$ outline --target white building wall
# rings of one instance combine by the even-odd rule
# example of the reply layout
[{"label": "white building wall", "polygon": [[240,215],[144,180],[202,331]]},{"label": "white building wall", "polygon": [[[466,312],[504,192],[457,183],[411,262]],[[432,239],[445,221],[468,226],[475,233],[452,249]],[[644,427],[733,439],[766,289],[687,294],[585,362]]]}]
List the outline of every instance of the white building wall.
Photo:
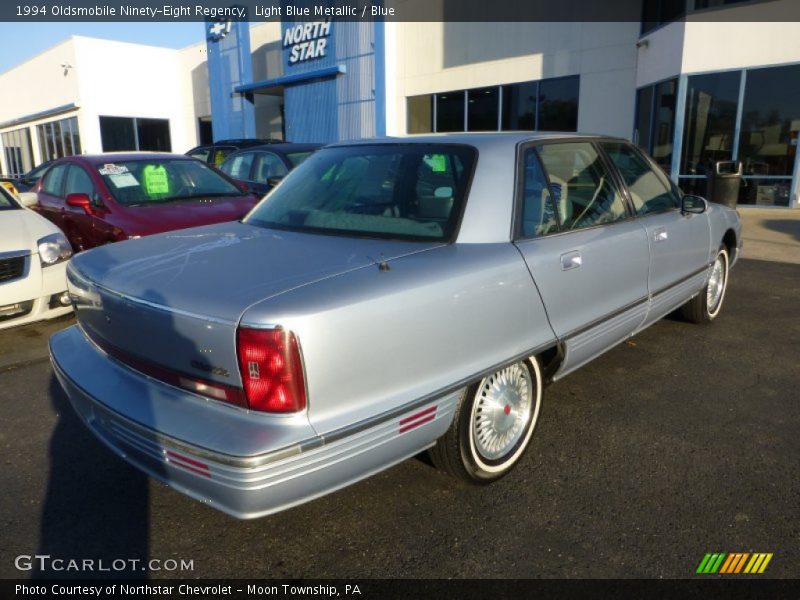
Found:
[{"label": "white building wall", "polygon": [[0,105],[0,123],[13,119],[51,109],[58,106],[74,102],[78,96],[78,76],[74,68],[65,68],[60,65],[76,66],[76,60],[74,38],[70,38],[0,75],[0,90],[3,90]]},{"label": "white building wall", "polygon": [[393,54],[395,63],[396,83],[391,99],[387,99],[389,133],[402,135],[406,130],[406,97],[415,95],[573,75],[581,75],[578,130],[629,137],[632,130],[634,103],[633,87],[636,75],[636,45],[640,23],[397,23]]},{"label": "white building wall", "polygon": [[[49,110],[72,103],[78,104],[78,77],[75,69],[76,61],[74,39],[69,38],[0,75],[0,90],[3,90],[0,105],[0,123]],[[22,124],[12,125],[2,128],[0,132],[11,131],[27,127],[31,137],[34,164],[40,163],[41,159],[34,125],[43,122],[75,116],[76,110],[65,114]],[[7,173],[8,168],[0,139],[0,172]]]},{"label": "white building wall", "polygon": [[172,150],[179,152],[187,150],[197,136],[193,130],[188,130],[183,115],[184,105],[182,94],[184,90],[179,51],[171,49],[90,38],[74,37],[77,72],[78,71],[80,110],[79,123],[82,143],[87,153],[102,152],[100,133],[99,116],[139,117],[169,119]]},{"label": "white building wall", "polygon": [[636,81],[637,88],[682,74],[688,74],[800,62],[800,28],[797,22],[784,20],[790,14],[797,14],[797,0],[776,0],[774,1],[738,6],[732,4],[716,10],[709,10],[690,14],[687,20],[668,24],[643,37],[639,47]]},{"label": "white building wall", "polygon": [[201,42],[180,50],[178,59],[179,63],[181,92],[180,93],[182,127],[186,134],[183,145],[178,146],[173,143],[173,152],[185,152],[198,144],[199,131],[198,118],[211,115],[210,102],[210,94],[208,82],[207,51],[205,42]]}]

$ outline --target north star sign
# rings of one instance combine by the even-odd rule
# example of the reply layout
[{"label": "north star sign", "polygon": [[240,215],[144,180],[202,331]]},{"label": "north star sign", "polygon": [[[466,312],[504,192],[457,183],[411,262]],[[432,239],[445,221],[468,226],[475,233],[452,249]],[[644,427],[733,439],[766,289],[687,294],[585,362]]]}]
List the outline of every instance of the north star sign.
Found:
[{"label": "north star sign", "polygon": [[289,58],[289,64],[295,64],[326,56],[327,39],[331,31],[331,20],[302,23],[286,29],[283,41],[283,48],[291,48]]}]

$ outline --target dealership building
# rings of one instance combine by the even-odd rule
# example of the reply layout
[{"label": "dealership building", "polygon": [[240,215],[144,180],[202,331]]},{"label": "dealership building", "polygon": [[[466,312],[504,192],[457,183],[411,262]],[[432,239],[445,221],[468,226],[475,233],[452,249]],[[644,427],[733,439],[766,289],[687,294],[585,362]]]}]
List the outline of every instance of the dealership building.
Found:
[{"label": "dealership building", "polygon": [[0,111],[0,170],[16,176],[43,161],[69,154],[138,149],[181,152],[212,140],[247,137],[278,138],[299,142],[329,142],[377,136],[435,132],[519,130],[574,131],[608,134],[632,139],[651,154],[683,189],[704,193],[708,169],[715,160],[738,160],[744,168],[739,205],[800,207],[800,162],[797,151],[800,126],[800,37],[797,23],[781,21],[793,0],[657,0],[639,22],[516,23],[293,21],[207,23],[205,41],[179,50],[79,37],[71,38],[0,75],[4,98]]}]

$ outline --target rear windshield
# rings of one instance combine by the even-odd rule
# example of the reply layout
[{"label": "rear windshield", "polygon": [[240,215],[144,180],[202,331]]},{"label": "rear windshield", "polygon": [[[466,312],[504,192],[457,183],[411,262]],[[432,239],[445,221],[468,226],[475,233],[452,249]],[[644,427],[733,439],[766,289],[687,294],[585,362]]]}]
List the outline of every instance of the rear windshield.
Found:
[{"label": "rear windshield", "polygon": [[295,152],[287,153],[286,156],[293,167],[296,167],[306,160],[312,153],[314,151],[308,150],[310,151]]},{"label": "rear windshield", "polygon": [[110,192],[119,203],[128,206],[157,204],[202,198],[242,196],[242,192],[231,183],[205,164],[195,160],[181,159],[149,159],[132,161],[110,162],[96,167]]},{"label": "rear windshield", "polygon": [[6,190],[4,186],[0,183],[0,210],[8,210],[19,209],[20,207],[17,203]]},{"label": "rear windshield", "polygon": [[315,153],[296,169],[248,215],[245,222],[264,227],[345,235],[424,240],[448,240],[455,234],[476,157],[474,148],[458,145],[388,144],[325,148]]}]

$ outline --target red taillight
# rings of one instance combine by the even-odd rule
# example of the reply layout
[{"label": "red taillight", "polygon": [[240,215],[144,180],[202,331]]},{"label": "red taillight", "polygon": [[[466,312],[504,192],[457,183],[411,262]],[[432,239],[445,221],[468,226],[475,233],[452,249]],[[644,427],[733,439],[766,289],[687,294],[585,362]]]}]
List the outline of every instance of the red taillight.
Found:
[{"label": "red taillight", "polygon": [[306,394],[302,363],[298,343],[293,333],[282,330],[265,330],[245,328],[239,328],[237,332],[237,344],[239,365],[249,408],[258,411],[284,413],[302,411],[306,406]]}]

